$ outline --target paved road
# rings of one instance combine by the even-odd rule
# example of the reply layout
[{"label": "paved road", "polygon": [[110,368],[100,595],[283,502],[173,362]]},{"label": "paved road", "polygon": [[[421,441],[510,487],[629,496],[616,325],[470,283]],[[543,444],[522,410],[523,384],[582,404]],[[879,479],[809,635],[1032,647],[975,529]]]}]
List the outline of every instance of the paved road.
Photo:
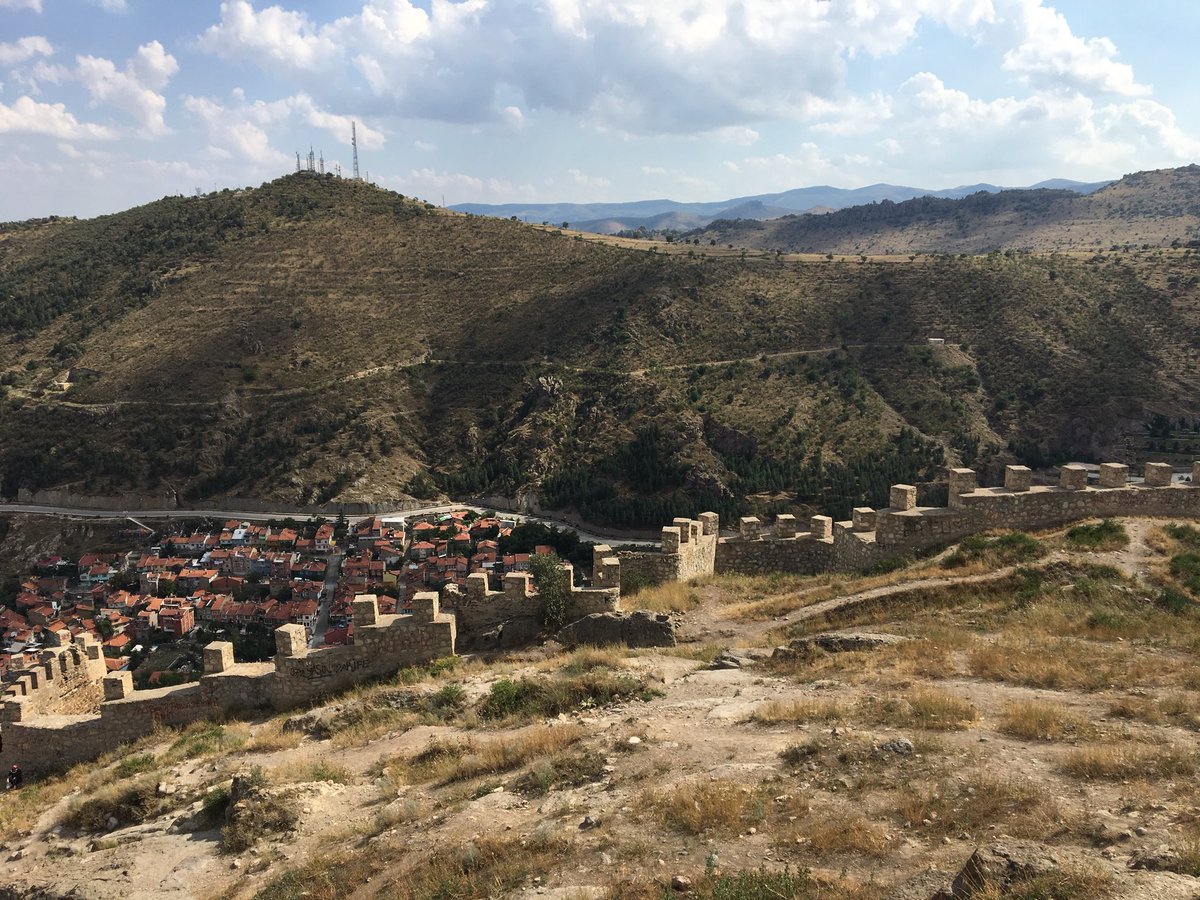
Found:
[{"label": "paved road", "polygon": [[[283,511],[270,513],[240,511],[235,509],[223,510],[199,510],[177,509],[149,510],[104,510],[11,503],[0,504],[0,513],[15,513],[101,519],[166,519],[199,518],[234,519],[251,522],[263,522],[290,518],[302,522],[310,516]],[[538,522],[576,532],[583,541],[618,545],[657,546],[658,542],[618,532],[602,533],[581,528],[567,520],[495,510],[499,515],[519,521]],[[348,517],[351,524],[376,516],[384,519],[409,518],[466,509],[483,512],[485,507],[468,504],[448,504]]]},{"label": "paved road", "polygon": [[325,637],[328,627],[331,607],[336,591],[341,564],[345,554],[334,553],[325,557],[327,568],[327,575],[320,598],[318,616],[310,643],[310,647],[317,648],[323,646]]}]

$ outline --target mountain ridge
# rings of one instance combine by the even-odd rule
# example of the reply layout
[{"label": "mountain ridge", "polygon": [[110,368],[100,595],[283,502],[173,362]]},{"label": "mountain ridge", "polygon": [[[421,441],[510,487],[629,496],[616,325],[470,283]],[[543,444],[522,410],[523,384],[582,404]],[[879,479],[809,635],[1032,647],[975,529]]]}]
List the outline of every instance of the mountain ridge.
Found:
[{"label": "mountain ridge", "polygon": [[[568,222],[580,229],[589,231],[606,220],[619,222],[629,230],[648,225],[647,220],[666,214],[686,214],[708,219],[735,218],[730,212],[747,205],[756,203],[793,212],[804,212],[815,207],[838,209],[886,199],[895,202],[925,196],[948,198],[960,198],[982,191],[994,193],[1025,188],[1006,188],[986,183],[942,189],[929,189],[878,183],[851,189],[822,185],[731,198],[727,200],[691,202],[659,199],[604,203],[566,203],[498,204],[464,203],[450,206],[455,211],[506,218],[513,217],[533,222]],[[1031,189],[1051,185],[1084,193],[1096,190],[1111,182],[1084,183],[1062,178],[1036,184]]]}]

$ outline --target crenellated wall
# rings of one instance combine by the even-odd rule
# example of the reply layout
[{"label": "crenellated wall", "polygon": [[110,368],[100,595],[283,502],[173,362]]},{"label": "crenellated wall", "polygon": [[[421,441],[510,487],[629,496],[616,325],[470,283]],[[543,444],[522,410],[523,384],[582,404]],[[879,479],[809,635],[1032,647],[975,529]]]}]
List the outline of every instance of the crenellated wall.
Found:
[{"label": "crenellated wall", "polygon": [[696,519],[677,518],[661,532],[661,551],[623,551],[618,554],[622,590],[626,591],[667,581],[686,580],[712,573],[718,544],[719,519],[716,513],[703,513]]},{"label": "crenellated wall", "polygon": [[304,626],[286,625],[276,631],[276,655],[273,663],[235,664],[232,643],[211,643],[204,651],[204,674],[197,683],[134,692],[131,672],[105,674],[104,658],[89,656],[94,640],[83,639],[45,663],[55,672],[65,659],[70,676],[40,680],[36,672],[28,673],[6,693],[0,711],[0,767],[6,768],[15,762],[31,774],[58,769],[93,758],[120,745],[141,738],[161,725],[175,726],[236,712],[297,707],[349,688],[363,680],[391,675],[403,667],[423,664],[454,653],[456,634],[455,616],[440,612],[438,594],[417,594],[412,616],[380,616],[376,595],[363,595],[354,600],[355,644],[309,650]]},{"label": "crenellated wall", "polygon": [[72,645],[44,650],[37,665],[25,671],[6,688],[0,700],[0,723],[24,721],[38,715],[95,712],[104,696],[99,684],[106,672],[101,646],[91,634],[77,636]]},{"label": "crenellated wall", "polygon": [[[533,587],[532,576],[527,573],[510,573],[505,576],[501,592],[489,590],[488,577],[484,572],[468,575],[465,593],[452,584],[443,589],[445,602],[454,609],[460,631],[466,637],[472,637],[513,619],[535,617],[540,614],[540,600]],[[621,563],[608,545],[600,544],[593,548],[593,585],[590,589],[575,586],[573,565],[563,563],[569,587],[566,616],[569,621],[594,613],[618,611],[620,606]]]},{"label": "crenellated wall", "polygon": [[[1200,462],[1194,464],[1191,483],[1172,482],[1173,468],[1163,463],[1147,463],[1141,484],[1130,484],[1128,466],[1112,463],[1100,465],[1097,486],[1090,486],[1088,468],[1074,464],[1062,467],[1058,486],[1032,486],[1032,472],[1024,466],[1007,467],[1004,487],[979,488],[974,470],[963,468],[949,470],[948,507],[917,507],[915,485],[893,485],[887,509],[856,508],[849,521],[835,522],[824,516],[812,517],[807,531],[800,531],[793,515],[779,515],[771,528],[754,516],[740,519],[736,535],[712,539],[712,544],[698,543],[684,562],[681,519],[663,529],[663,551],[619,554],[628,586],[687,579],[706,574],[760,574],[768,572],[811,574],[827,571],[860,571],[889,558],[943,546],[978,532],[996,529],[1037,530],[1095,517],[1158,516],[1200,518]],[[700,517],[715,536],[719,526],[715,514],[707,513]]]}]

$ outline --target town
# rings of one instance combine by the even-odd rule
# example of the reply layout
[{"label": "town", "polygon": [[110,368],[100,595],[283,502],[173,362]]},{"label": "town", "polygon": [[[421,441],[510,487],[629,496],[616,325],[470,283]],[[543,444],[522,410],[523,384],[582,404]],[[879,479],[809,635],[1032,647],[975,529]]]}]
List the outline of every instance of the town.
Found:
[{"label": "town", "polygon": [[163,525],[158,532],[138,522],[110,530],[105,549],[83,553],[74,559],[49,554],[36,559],[0,597],[0,681],[11,682],[36,663],[44,650],[71,645],[77,636],[90,633],[101,644],[109,672],[132,672],[137,688],[165,687],[199,679],[203,671],[202,648],[213,640],[231,640],[239,663],[267,660],[275,654],[274,629],[293,623],[305,627],[310,648],[354,643],[351,606],[356,595],[377,594],[380,614],[410,614],[414,595],[454,584],[465,590],[469,574],[484,573],[493,589],[501,587],[505,574],[528,571],[533,553],[590,562],[591,546],[568,531],[467,509],[409,519],[368,517],[356,522],[315,520],[254,524],[234,519],[222,522],[186,521]]}]

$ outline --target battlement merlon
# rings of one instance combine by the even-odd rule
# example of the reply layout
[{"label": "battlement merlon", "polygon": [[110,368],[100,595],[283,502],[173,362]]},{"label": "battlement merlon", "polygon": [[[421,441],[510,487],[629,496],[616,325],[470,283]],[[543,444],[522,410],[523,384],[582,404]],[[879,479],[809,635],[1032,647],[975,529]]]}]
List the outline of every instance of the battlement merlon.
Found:
[{"label": "battlement merlon", "polygon": [[1099,466],[1099,488],[1125,488],[1128,484],[1129,466],[1115,463],[1104,463]]},{"label": "battlement merlon", "polygon": [[1088,480],[1088,472],[1087,467],[1079,464],[1067,464],[1060,467],[1060,487],[1069,490],[1082,490],[1087,488]]},{"label": "battlement merlon", "polygon": [[914,485],[896,484],[890,488],[889,507],[894,511],[907,511],[917,508],[917,489]]},{"label": "battlement merlon", "polygon": [[1005,475],[1004,488],[1011,492],[1020,493],[1031,491],[1032,483],[1032,471],[1029,467],[1021,465],[1011,465],[1005,467]]},{"label": "battlement merlon", "polygon": [[977,488],[977,476],[974,470],[967,468],[951,468],[948,474],[948,506],[953,509],[962,505],[961,499],[962,495],[974,493]]},{"label": "battlement merlon", "polygon": [[1161,487],[1170,485],[1173,477],[1173,467],[1168,463],[1147,462],[1144,468],[1144,484],[1148,487]]}]

